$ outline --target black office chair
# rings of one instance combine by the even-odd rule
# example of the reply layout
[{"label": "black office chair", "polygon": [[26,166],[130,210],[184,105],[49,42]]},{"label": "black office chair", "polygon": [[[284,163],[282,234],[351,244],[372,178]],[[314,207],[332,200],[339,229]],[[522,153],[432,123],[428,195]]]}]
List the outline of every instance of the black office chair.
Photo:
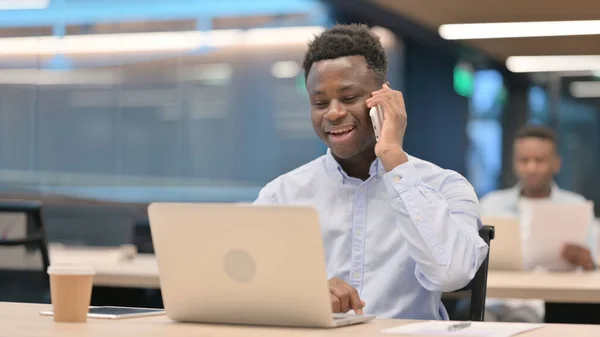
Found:
[{"label": "black office chair", "polygon": [[154,250],[150,228],[149,219],[145,218],[141,219],[137,219],[134,221],[133,232],[133,244],[136,246],[138,253],[153,254],[155,253]]},{"label": "black office chair", "polygon": [[[0,212],[9,213],[22,213],[26,214],[28,227],[26,236],[24,238],[12,239],[0,239],[0,247],[26,246],[27,250],[31,250],[36,248],[40,250],[43,268],[42,275],[37,272],[33,273],[26,271],[19,271],[13,270],[7,271],[3,278],[5,281],[17,274],[22,281],[17,281],[22,284],[35,283],[30,280],[38,280],[40,275],[43,283],[43,297],[47,297],[49,290],[49,279],[46,272],[50,263],[47,241],[46,232],[42,217],[42,207],[41,203],[33,201],[8,201],[0,200]],[[45,302],[48,298],[36,300]],[[33,226],[33,230],[29,230],[29,224]]]},{"label": "black office chair", "polygon": [[[470,292],[470,299],[469,320],[474,321],[483,321],[484,319],[486,297],[489,255],[489,248],[488,253],[485,259],[482,263],[473,279],[463,288],[455,291],[452,293]],[[494,239],[495,233],[495,228],[492,226],[484,225],[479,231],[479,235],[491,249],[490,241]]]}]

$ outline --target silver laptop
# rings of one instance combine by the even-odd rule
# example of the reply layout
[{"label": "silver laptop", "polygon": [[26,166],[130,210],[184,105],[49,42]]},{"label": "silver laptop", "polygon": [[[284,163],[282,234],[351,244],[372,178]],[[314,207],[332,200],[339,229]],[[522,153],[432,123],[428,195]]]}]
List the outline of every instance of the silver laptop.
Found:
[{"label": "silver laptop", "polygon": [[372,320],[375,316],[361,315],[340,315],[332,313],[318,213],[314,208],[297,206],[264,206],[237,204],[170,203],[151,203],[148,208],[152,239],[157,259],[164,305],[167,316],[172,320],[186,322],[308,327],[338,327]]},{"label": "silver laptop", "polygon": [[522,245],[522,237],[519,219],[515,217],[492,216],[482,217],[483,224],[487,225],[491,225],[495,227],[495,236],[490,248],[489,265],[489,269],[494,270],[524,270],[524,265]]}]

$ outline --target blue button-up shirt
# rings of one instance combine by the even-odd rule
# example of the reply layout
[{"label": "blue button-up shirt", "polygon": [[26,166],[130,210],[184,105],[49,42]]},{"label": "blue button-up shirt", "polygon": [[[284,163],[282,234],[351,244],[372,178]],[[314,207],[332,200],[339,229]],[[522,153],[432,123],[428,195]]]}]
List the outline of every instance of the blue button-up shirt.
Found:
[{"label": "blue button-up shirt", "polygon": [[366,302],[364,313],[383,318],[428,319],[448,319],[447,313],[441,302],[441,293],[460,289],[472,279],[487,253],[488,247],[477,233],[481,225],[478,200],[472,187],[467,180],[455,172],[442,169],[428,162],[409,156],[409,161],[386,173],[380,161],[376,159],[371,165],[369,178],[364,181],[348,176],[328,150],[326,155],[277,178],[262,188],[256,203],[312,205],[319,211],[325,251],[328,278],[341,278],[357,289],[362,300]]}]

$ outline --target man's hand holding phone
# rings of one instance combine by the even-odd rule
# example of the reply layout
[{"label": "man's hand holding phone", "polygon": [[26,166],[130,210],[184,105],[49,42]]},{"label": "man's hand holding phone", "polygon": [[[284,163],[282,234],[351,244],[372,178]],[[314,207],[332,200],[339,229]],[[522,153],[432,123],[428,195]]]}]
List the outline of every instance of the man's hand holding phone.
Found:
[{"label": "man's hand holding phone", "polygon": [[360,299],[357,290],[344,281],[338,278],[333,278],[329,280],[329,286],[331,298],[332,309],[334,313],[345,313],[352,310],[358,315],[362,315],[365,302]]},{"label": "man's hand holding phone", "polygon": [[403,150],[403,140],[407,123],[407,116],[402,93],[390,88],[388,83],[385,83],[380,90],[372,92],[372,97],[366,100],[367,108],[380,107],[383,113],[383,122],[380,128],[378,140],[375,149],[375,154],[381,161],[386,171],[390,171],[396,167],[408,161],[408,157]]}]

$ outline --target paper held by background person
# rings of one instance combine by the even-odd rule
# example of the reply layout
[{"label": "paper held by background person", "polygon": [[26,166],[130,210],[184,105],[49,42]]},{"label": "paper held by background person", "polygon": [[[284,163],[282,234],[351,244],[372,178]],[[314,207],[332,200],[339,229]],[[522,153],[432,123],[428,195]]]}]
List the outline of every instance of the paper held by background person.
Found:
[{"label": "paper held by background person", "polygon": [[562,251],[565,244],[574,244],[584,247],[588,246],[586,241],[593,212],[593,202],[588,202],[565,204],[559,204],[543,201],[520,201],[520,218],[521,226],[526,229],[523,233],[524,268],[529,269],[541,267],[547,270],[564,271],[576,268],[562,257]]}]

